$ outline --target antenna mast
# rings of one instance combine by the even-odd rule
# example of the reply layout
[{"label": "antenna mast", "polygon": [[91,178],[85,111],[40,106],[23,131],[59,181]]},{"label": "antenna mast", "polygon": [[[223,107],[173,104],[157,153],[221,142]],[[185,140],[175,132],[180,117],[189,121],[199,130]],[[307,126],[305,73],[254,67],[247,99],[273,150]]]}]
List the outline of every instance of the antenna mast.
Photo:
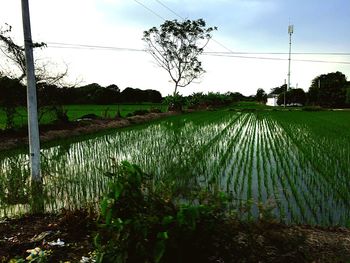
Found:
[{"label": "antenna mast", "polygon": [[290,88],[290,75],[291,59],[291,45],[292,35],[294,31],[294,27],[293,25],[289,25],[288,27],[289,41],[289,51],[288,68],[288,79],[287,92]]}]

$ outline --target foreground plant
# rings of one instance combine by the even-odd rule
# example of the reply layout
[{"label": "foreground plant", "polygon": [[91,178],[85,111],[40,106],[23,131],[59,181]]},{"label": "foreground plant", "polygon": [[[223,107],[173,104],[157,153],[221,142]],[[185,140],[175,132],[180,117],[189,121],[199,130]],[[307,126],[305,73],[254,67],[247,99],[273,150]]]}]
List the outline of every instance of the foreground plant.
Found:
[{"label": "foreground plant", "polygon": [[202,203],[200,196],[195,205],[185,204],[177,205],[167,198],[163,198],[161,194],[155,191],[151,183],[150,176],[141,171],[139,167],[123,161],[118,172],[109,176],[115,176],[115,181],[110,184],[110,190],[101,203],[100,231],[95,240],[97,254],[96,258],[97,262],[183,262],[194,256],[208,257],[207,250],[215,238],[211,235],[216,227],[225,220],[225,197],[221,195],[212,202],[208,201],[208,196],[204,196],[206,204]]},{"label": "foreground plant", "polygon": [[38,263],[42,263],[49,262],[49,256],[51,255],[52,251],[50,250],[43,250],[39,247],[35,247],[34,249],[28,249],[26,252],[30,254],[24,259],[23,258],[17,259],[12,259],[11,258],[10,263],[20,263],[25,262],[34,263],[34,262]]}]

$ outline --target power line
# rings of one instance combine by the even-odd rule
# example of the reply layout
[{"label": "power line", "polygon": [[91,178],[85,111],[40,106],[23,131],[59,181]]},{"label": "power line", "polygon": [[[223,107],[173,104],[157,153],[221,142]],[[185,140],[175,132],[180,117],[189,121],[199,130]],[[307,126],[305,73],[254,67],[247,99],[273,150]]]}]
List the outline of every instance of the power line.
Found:
[{"label": "power line", "polygon": [[[165,8],[176,16],[183,20],[185,20],[185,18],[180,15],[172,9],[159,0],[154,0],[156,1]],[[146,9],[150,12],[152,13],[163,20],[166,21],[166,19],[150,8],[148,7],[144,4],[136,0],[133,0],[137,3]],[[212,38],[212,41],[216,43],[220,46],[229,51],[229,52],[233,52],[232,50],[216,40]]]},{"label": "power line", "polygon": [[[49,48],[56,48],[79,49],[101,50],[118,51],[143,52],[148,52],[144,49],[130,48],[119,47],[113,46],[89,45],[85,44],[74,44],[58,42],[47,42]],[[284,55],[288,53],[267,52],[269,53],[257,52],[203,52],[203,55],[210,56],[232,58],[252,59],[263,60],[268,60],[285,61],[289,59],[284,58],[270,57],[248,56],[243,55],[254,55],[258,54],[263,55],[267,54],[278,55]],[[346,64],[350,64],[350,61],[338,61],[318,60],[298,59],[294,59],[294,61],[304,62],[325,63]],[[346,54],[350,55],[349,53],[338,53],[332,52],[334,53],[296,53],[300,55],[309,54],[315,55],[320,54],[325,55],[334,54],[332,55]]]},{"label": "power line", "polygon": [[[265,57],[249,56],[231,55],[227,54],[225,55],[219,54],[215,54],[204,52],[203,51],[203,55],[215,56],[220,57],[227,57],[238,58],[249,59],[268,60],[285,61],[289,60],[286,58],[279,58]],[[295,59],[292,61],[304,62],[323,63],[343,64],[350,64],[350,61],[335,61],[319,60],[315,60],[299,59]]]},{"label": "power line", "polygon": [[[185,20],[182,16],[177,13],[172,9],[159,0],[154,0],[156,1],[172,13],[175,14],[175,15],[183,20]],[[229,52],[233,52],[232,49],[231,49],[227,47],[223,44],[213,38],[212,39],[213,43],[214,42],[223,48],[229,51]]]},{"label": "power line", "polygon": [[185,18],[180,15],[172,9],[163,3],[159,0],[154,0],[157,2],[165,8],[176,16],[182,19],[183,20],[185,20]]},{"label": "power line", "polygon": [[[220,56],[217,54],[229,55],[233,54],[266,55],[283,55],[288,54],[290,53],[282,52],[236,52],[219,42],[212,38],[212,41],[216,43],[225,49],[229,51],[230,52],[203,52],[207,54],[204,55],[209,55],[209,53],[212,53],[214,57],[215,56]],[[294,52],[293,55],[311,55],[334,56],[350,56],[350,53],[344,52],[330,52],[326,53],[312,52]],[[157,2],[165,8],[176,16],[182,19],[182,20],[186,20],[184,18],[168,6],[161,1],[159,0],[154,0]],[[309,62],[332,63],[349,64],[349,62],[343,62],[345,61],[337,62],[333,61],[315,60],[301,60],[294,60],[296,61]],[[150,8],[143,4],[142,4],[136,0],[135,1],[154,14],[164,20],[166,20]],[[280,60],[284,60],[286,59],[272,58],[251,57],[235,56],[238,58],[250,58],[261,59]]]},{"label": "power line", "polygon": [[[240,54],[259,55],[286,55],[290,53],[287,52],[221,52],[211,51],[205,53],[216,54],[228,55],[231,54]],[[329,56],[350,56],[350,53],[342,52],[293,52],[290,54],[294,55],[322,55]]]},{"label": "power line", "polygon": [[110,46],[93,45],[81,44],[74,44],[58,42],[48,42],[46,43],[50,46],[48,47],[59,48],[63,48],[82,49],[89,49],[104,50],[108,50],[127,51],[132,51],[141,52],[146,51],[143,49],[129,48]]},{"label": "power line", "polygon": [[158,17],[165,21],[166,19],[160,15],[150,8],[146,6],[146,5],[142,3],[137,0],[134,0],[135,2],[142,6],[150,12],[157,16]]},{"label": "power line", "polygon": [[[79,44],[59,42],[44,42],[52,47],[55,45],[55,47],[66,46],[67,46],[67,48],[73,47],[71,48],[79,47],[86,48],[109,49],[123,50],[134,51],[145,51],[145,49],[127,48],[123,47],[109,46],[97,45]],[[206,51],[205,54],[212,55],[224,55],[222,56],[231,55],[236,55],[234,54],[243,55],[283,55],[290,54],[287,52],[259,52],[237,51],[233,52],[211,51]],[[292,52],[293,55],[315,55],[336,56],[350,56],[350,53],[344,52]]]}]

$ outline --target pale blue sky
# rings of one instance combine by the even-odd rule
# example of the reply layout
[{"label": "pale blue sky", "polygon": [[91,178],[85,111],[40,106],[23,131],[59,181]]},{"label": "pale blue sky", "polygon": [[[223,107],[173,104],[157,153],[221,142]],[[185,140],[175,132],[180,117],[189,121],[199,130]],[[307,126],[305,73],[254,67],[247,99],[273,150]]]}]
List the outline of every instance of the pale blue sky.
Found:
[{"label": "pale blue sky", "polygon": [[[165,19],[181,19],[160,4],[162,3],[182,17],[191,19],[204,18],[208,25],[219,27],[206,51],[228,52],[222,45],[235,52],[288,52],[288,35],[287,30],[289,21],[294,24],[295,30],[293,37],[293,52],[339,52],[350,53],[350,0],[344,0],[215,0],[160,0],[73,0],[30,0],[32,22],[33,40],[48,42],[49,47],[44,51],[35,55],[42,57],[50,57],[59,64],[63,62],[69,65],[71,79],[82,79],[85,83],[97,82],[103,85],[114,83],[123,89],[128,86],[144,89],[149,88],[158,89],[164,95],[171,93],[173,87],[166,72],[155,65],[151,56],[142,52],[129,52],[125,51],[58,48],[50,47],[50,43],[54,42],[135,48],[140,49],[145,47],[141,39],[143,30],[159,25],[164,21],[141,5],[141,3]],[[185,94],[200,91],[237,91],[247,95],[254,94],[259,87],[268,91],[272,88],[283,83],[287,76],[288,61],[202,56],[202,61],[207,73],[197,82],[179,91]],[[320,74],[340,70],[350,78],[350,64],[313,63],[292,61],[291,84],[307,90],[313,78]],[[22,41],[21,21],[19,1],[0,0],[0,24],[9,23],[14,26],[14,34],[18,41]],[[350,61],[350,55],[335,56],[313,55],[293,55],[291,59],[335,61]],[[262,55],[251,56],[282,58],[286,59],[288,55]]]}]

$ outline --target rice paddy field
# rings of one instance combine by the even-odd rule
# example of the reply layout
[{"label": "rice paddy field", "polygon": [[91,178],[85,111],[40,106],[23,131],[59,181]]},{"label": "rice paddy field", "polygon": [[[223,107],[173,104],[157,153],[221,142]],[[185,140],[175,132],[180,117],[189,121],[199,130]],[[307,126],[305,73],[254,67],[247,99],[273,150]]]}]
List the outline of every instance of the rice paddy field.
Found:
[{"label": "rice paddy field", "polygon": [[[114,171],[118,162],[125,160],[137,164],[146,172],[152,175],[155,186],[163,187],[173,194],[184,193],[194,189],[220,190],[229,193],[234,197],[234,206],[245,208],[247,218],[258,217],[260,204],[273,204],[273,212],[276,217],[287,223],[302,223],[326,226],[340,225],[350,226],[350,112],[342,111],[307,112],[299,111],[263,111],[245,112],[222,110],[178,115],[147,124],[120,129],[115,131],[44,146],[42,150],[42,173],[44,182],[45,210],[50,211],[59,211],[62,207],[72,209],[89,204],[94,204],[104,192],[110,179],[103,174]],[[28,189],[29,176],[28,155],[22,150],[0,152],[0,217],[19,214],[28,211]]]}]

